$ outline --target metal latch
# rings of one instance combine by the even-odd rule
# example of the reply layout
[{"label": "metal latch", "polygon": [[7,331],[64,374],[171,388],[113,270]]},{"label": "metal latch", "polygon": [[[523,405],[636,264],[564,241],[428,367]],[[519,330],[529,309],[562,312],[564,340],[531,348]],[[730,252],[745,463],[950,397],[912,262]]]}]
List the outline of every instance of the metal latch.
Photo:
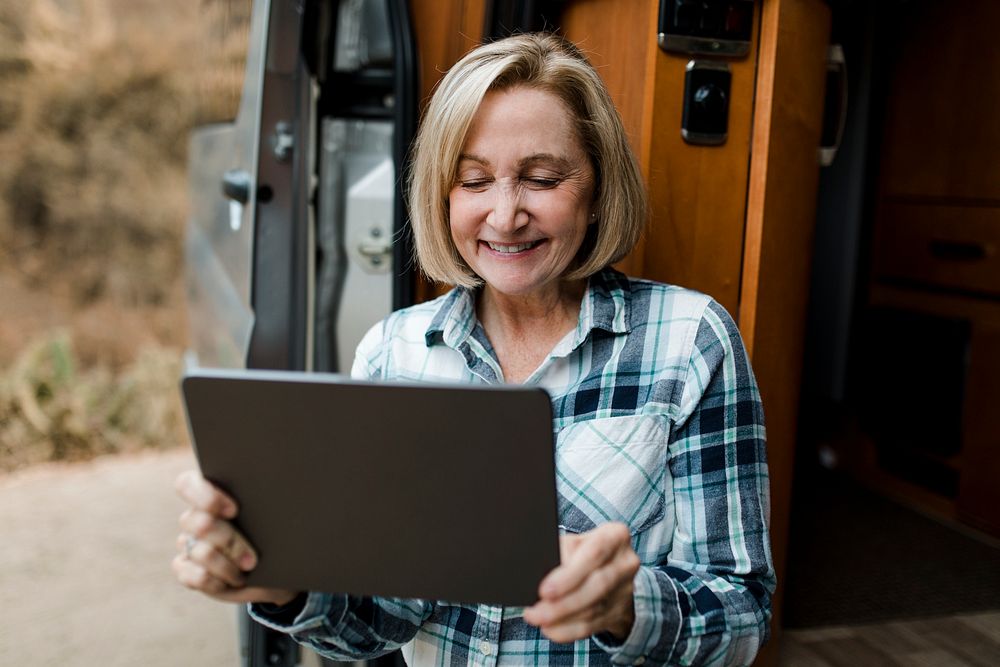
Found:
[{"label": "metal latch", "polygon": [[380,273],[387,272],[391,266],[392,245],[389,236],[379,227],[371,227],[366,236],[361,239],[357,246],[357,250],[365,264],[365,268],[371,272]]},{"label": "metal latch", "polygon": [[280,162],[286,162],[291,158],[295,145],[295,140],[294,129],[291,123],[281,121],[276,124],[274,133],[271,138],[272,147],[276,159]]}]

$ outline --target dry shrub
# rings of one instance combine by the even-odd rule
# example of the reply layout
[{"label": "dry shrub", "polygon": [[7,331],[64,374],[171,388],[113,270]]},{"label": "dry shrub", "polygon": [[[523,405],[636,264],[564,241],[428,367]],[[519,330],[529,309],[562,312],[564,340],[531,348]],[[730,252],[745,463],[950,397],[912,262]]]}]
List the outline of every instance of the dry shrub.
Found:
[{"label": "dry shrub", "polygon": [[242,90],[250,26],[251,0],[201,0],[198,25],[201,36],[199,50],[202,66],[199,73],[198,86],[200,101],[197,117],[198,124],[232,121],[236,118]]},{"label": "dry shrub", "polygon": [[[248,0],[0,0],[0,272],[9,277],[11,267],[38,294],[70,295],[78,313],[102,313],[108,308],[148,313],[175,310],[182,263],[182,233],[187,211],[186,156],[189,132],[196,123],[233,119],[241,85],[249,14]],[[26,344],[9,368],[0,370],[0,471],[49,460],[77,460],[101,454],[176,443],[185,440],[177,389],[179,351],[134,343],[149,338],[119,326],[121,320],[151,322],[151,317],[110,318],[98,323],[102,335],[76,340],[89,365],[81,368],[70,334],[46,334]],[[93,342],[112,339],[115,349],[141,350],[125,360],[92,352]],[[155,318],[183,322],[183,316]],[[0,289],[0,318],[5,294]]]},{"label": "dry shrub", "polygon": [[[36,0],[8,5],[0,20],[12,37],[0,57],[0,151],[11,158],[0,163],[0,192],[7,206],[0,213],[0,238],[11,260],[30,280],[40,284],[65,283],[81,303],[107,298],[126,306],[161,303],[180,276],[182,231],[187,209],[186,151],[189,131],[195,123],[217,114],[222,97],[233,98],[232,89],[211,95],[204,82],[204,73],[231,71],[240,58],[212,44],[206,53],[205,40],[219,19],[213,2],[178,0],[165,3],[146,0]],[[204,67],[206,54],[229,63]]]},{"label": "dry shrub", "polygon": [[175,350],[151,346],[141,350],[135,361],[118,374],[105,367],[78,369],[70,338],[64,332],[53,332],[26,348],[8,371],[0,377],[0,471],[8,471],[40,462],[84,460],[97,455],[135,450],[144,447],[165,447],[185,442],[186,437],[177,383],[182,365],[179,353]]}]

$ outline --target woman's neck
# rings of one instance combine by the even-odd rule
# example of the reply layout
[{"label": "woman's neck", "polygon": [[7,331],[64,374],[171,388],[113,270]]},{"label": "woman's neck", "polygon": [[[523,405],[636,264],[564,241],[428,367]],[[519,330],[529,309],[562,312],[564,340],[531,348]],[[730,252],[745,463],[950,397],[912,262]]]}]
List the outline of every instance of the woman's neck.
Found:
[{"label": "woman's neck", "polygon": [[577,325],[586,283],[585,279],[571,282],[563,282],[544,292],[528,295],[504,295],[485,285],[477,300],[477,315],[493,347],[507,382],[522,382],[536,369],[560,340]]}]

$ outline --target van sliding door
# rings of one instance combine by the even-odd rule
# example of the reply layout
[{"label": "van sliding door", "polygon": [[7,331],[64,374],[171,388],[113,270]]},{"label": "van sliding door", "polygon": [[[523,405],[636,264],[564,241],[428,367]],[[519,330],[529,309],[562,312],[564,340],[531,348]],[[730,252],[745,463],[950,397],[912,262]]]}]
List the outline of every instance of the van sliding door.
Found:
[{"label": "van sliding door", "polygon": [[[192,338],[189,364],[206,367],[349,371],[355,344],[373,323],[413,300],[414,274],[401,186],[403,163],[416,123],[416,68],[412,33],[406,0],[254,0],[250,6],[249,44],[239,108],[234,121],[198,128],[191,139],[190,164],[192,212],[188,227],[187,262]],[[309,651],[302,651],[284,635],[267,630],[240,613],[241,662],[245,667],[311,665],[325,663]],[[218,0],[227,16],[249,0]],[[401,664],[395,656],[370,664]]]}]

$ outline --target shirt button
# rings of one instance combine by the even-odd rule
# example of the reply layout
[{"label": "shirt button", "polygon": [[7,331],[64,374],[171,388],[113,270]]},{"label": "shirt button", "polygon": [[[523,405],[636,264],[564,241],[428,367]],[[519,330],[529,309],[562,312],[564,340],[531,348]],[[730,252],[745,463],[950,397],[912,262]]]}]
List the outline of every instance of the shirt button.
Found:
[{"label": "shirt button", "polygon": [[489,656],[492,652],[492,648],[491,644],[487,641],[483,640],[480,644],[480,650],[484,655]]},{"label": "shirt button", "polygon": [[645,656],[641,656],[635,661],[634,665],[642,665],[644,664],[646,659]]}]

